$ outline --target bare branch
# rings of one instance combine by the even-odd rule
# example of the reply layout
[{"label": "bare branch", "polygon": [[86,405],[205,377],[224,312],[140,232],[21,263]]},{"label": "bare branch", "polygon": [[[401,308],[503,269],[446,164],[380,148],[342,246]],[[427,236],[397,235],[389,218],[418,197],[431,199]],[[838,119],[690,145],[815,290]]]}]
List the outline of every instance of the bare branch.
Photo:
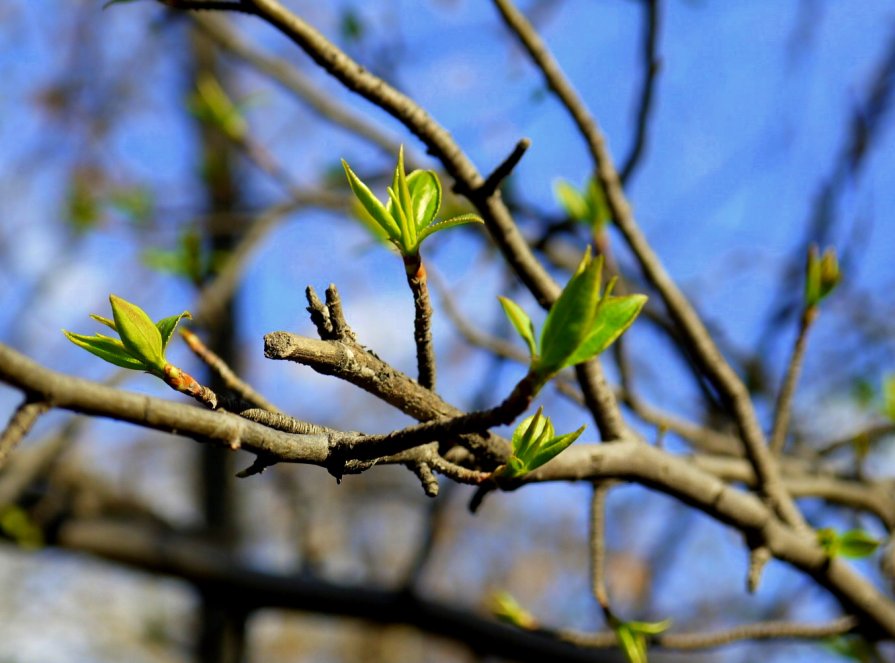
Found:
[{"label": "bare branch", "polygon": [[[713,649],[744,640],[820,640],[854,631],[858,623],[854,617],[845,616],[826,623],[804,623],[777,621],[761,622],[745,625],[721,631],[705,633],[667,633],[650,638],[649,643],[654,646],[675,650]],[[590,634],[562,630],[557,632],[558,637],[583,647],[598,649],[613,647],[618,645],[615,633],[609,632]]]},{"label": "bare branch", "polygon": [[644,13],[644,24],[641,55],[643,75],[636,129],[633,144],[620,170],[620,182],[626,184],[639,164],[646,145],[650,116],[653,107],[656,79],[661,67],[661,62],[658,56],[658,47],[661,18],[661,0],[640,0]]},{"label": "bare branch", "polygon": [[17,407],[6,426],[0,434],[0,470],[5,465],[10,453],[27,434],[40,416],[49,410],[50,406],[47,402],[26,397],[24,401]]}]

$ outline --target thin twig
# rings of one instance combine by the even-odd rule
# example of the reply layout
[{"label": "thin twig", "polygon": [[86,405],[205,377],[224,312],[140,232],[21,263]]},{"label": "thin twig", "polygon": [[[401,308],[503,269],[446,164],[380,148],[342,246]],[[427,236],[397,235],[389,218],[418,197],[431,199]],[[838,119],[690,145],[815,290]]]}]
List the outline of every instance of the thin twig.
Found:
[{"label": "thin twig", "polygon": [[[845,616],[826,623],[815,624],[779,621],[759,622],[716,632],[700,633],[669,633],[651,637],[648,641],[650,645],[669,649],[684,650],[707,649],[720,647],[744,640],[817,640],[849,633],[857,628],[858,620],[851,616]],[[556,631],[557,637],[580,646],[598,649],[616,647],[618,643],[615,632],[582,633],[565,630]]]},{"label": "thin twig", "polygon": [[791,413],[792,402],[803,363],[807,342],[808,334],[813,322],[816,318],[818,309],[815,305],[805,309],[800,319],[799,329],[788,365],[785,377],[776,402],[773,425],[769,443],[771,452],[774,456],[780,456],[784,450]]},{"label": "thin twig", "polygon": [[[348,342],[356,342],[356,336],[354,332],[347,322],[345,317],[340,295],[335,285],[331,283],[327,288],[325,292],[327,316],[326,317],[330,323],[333,340]],[[309,304],[311,300],[309,297]]]},{"label": "thin twig", "polygon": [[606,498],[610,485],[606,482],[594,483],[590,508],[590,540],[591,562],[591,576],[592,592],[602,610],[607,623],[611,623],[612,617],[605,576],[605,520]]},{"label": "thin twig", "polygon": [[227,388],[247,402],[269,412],[282,414],[281,410],[268,401],[247,383],[236,375],[228,365],[215,353],[208,348],[197,335],[185,328],[180,328],[180,333],[190,350],[214,372],[218,375]]},{"label": "thin twig", "polygon": [[193,19],[205,34],[215,41],[222,49],[249,64],[253,69],[266,75],[291,92],[322,118],[339,126],[377,146],[386,154],[393,156],[399,151],[400,142],[384,133],[364,116],[349,109],[336,101],[333,96],[325,93],[315,84],[288,61],[261,52],[246,42],[222,18],[211,15],[194,15]]},{"label": "thin twig", "polygon": [[645,148],[649,126],[650,115],[653,107],[656,79],[661,67],[661,63],[658,56],[658,47],[661,19],[661,0],[640,0],[645,14],[641,56],[643,75],[634,141],[628,155],[623,162],[620,172],[621,183],[625,185],[639,164]]},{"label": "thin twig", "polygon": [[417,380],[421,386],[434,391],[436,376],[436,362],[432,334],[432,309],[427,282],[427,272],[420,255],[404,257],[407,281],[412,294],[414,305],[414,339],[415,343],[418,375]]},{"label": "thin twig", "polygon": [[859,441],[864,444],[869,445],[878,440],[891,435],[895,435],[895,422],[882,422],[873,424],[862,430],[819,444],[816,452],[818,456],[823,457],[828,456],[843,448],[852,447]]},{"label": "thin twig", "polygon": [[522,138],[517,143],[510,155],[496,167],[494,171],[488,176],[480,187],[477,193],[484,197],[489,197],[494,194],[505,179],[510,175],[525,153],[531,145],[530,139],[526,138]]},{"label": "thin twig", "polygon": [[159,0],[160,3],[173,9],[191,11],[232,11],[240,13],[255,14],[254,8],[243,0]]},{"label": "thin twig", "polygon": [[47,402],[35,399],[29,396],[19,405],[10,418],[6,426],[0,434],[0,469],[3,468],[11,452],[28,433],[38,418],[49,410],[50,406]]}]

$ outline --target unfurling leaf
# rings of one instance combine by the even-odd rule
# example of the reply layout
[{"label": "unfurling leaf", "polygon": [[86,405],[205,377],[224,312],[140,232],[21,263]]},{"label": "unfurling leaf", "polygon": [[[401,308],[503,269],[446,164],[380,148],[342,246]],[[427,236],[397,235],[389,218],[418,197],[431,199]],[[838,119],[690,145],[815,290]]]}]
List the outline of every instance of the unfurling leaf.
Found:
[{"label": "unfurling leaf", "polygon": [[863,530],[853,529],[840,534],[832,528],[822,528],[817,530],[816,535],[818,544],[822,547],[826,555],[831,558],[840,556],[854,559],[867,557],[873,554],[881,542]]},{"label": "unfurling leaf", "polygon": [[399,151],[391,185],[387,189],[387,200],[384,205],[357,176],[343,159],[342,164],[355,197],[378,228],[377,234],[383,233],[405,258],[418,255],[421,242],[434,233],[451,227],[468,223],[483,223],[482,219],[473,214],[466,214],[439,221],[435,221],[442,203],[442,188],[436,173],[432,171],[415,170],[409,174],[405,172],[403,146]]},{"label": "unfurling leaf", "polygon": [[161,333],[156,325],[142,309],[135,305],[114,295],[109,296],[116,328],[125,347],[131,355],[144,363],[152,369],[162,372],[166,363],[164,357]]},{"label": "unfurling leaf", "polygon": [[440,182],[435,172],[431,171],[415,170],[406,178],[409,187],[415,221],[417,229],[421,231],[435,220],[441,206],[442,191]]},{"label": "unfurling leaf", "polygon": [[392,241],[398,241],[401,237],[397,222],[382,204],[356,175],[343,158],[342,164],[354,195],[367,212]]},{"label": "unfurling leaf", "polygon": [[542,330],[540,340],[540,356],[538,362],[538,371],[545,374],[555,374],[565,365],[566,361],[578,348],[590,332],[600,300],[600,290],[603,260],[601,256],[593,261],[589,247],[579,267],[549,311]]},{"label": "unfurling leaf", "polygon": [[181,319],[191,317],[188,311],[153,322],[143,310],[134,304],[111,294],[110,301],[113,313],[113,320],[93,313],[90,317],[118,333],[121,340],[100,334],[89,336],[62,330],[66,337],[73,343],[112,364],[124,368],[149,372],[163,378],[168,365],[164,353],[174,331]]},{"label": "unfurling leaf", "polygon": [[189,311],[184,311],[181,314],[167,317],[156,322],[156,327],[158,328],[162,341],[162,351],[166,348],[174,331],[179,323],[183,318],[192,319],[192,317]]},{"label": "unfurling leaf", "polygon": [[533,359],[537,355],[537,350],[533,324],[530,318],[520,306],[513,301],[500,295],[498,298],[507,317],[513,326],[529,347],[530,354]]},{"label": "unfurling leaf", "polygon": [[568,216],[572,219],[588,225],[598,232],[606,226],[611,219],[611,214],[603,188],[592,176],[588,181],[584,191],[580,191],[565,180],[559,179],[554,185],[554,195]]},{"label": "unfurling leaf", "polygon": [[868,533],[859,529],[855,529],[844,532],[839,538],[839,554],[844,557],[856,559],[867,557],[873,554],[881,544],[879,540],[873,537]]},{"label": "unfurling leaf", "polygon": [[548,417],[543,416],[543,408],[539,408],[535,414],[523,420],[517,427],[512,436],[512,453],[506,464],[496,475],[508,478],[517,478],[525,475],[550,461],[575,441],[584,430],[584,426],[573,432],[557,436],[552,423]]},{"label": "unfurling leaf", "polygon": [[883,381],[883,403],[884,413],[891,421],[895,422],[895,375],[890,375]]},{"label": "unfurling leaf", "polygon": [[70,341],[106,361],[120,367],[135,370],[147,371],[148,367],[145,363],[133,357],[125,348],[120,340],[101,335],[89,336],[78,334],[63,330],[64,334]]},{"label": "unfurling leaf", "polygon": [[572,219],[586,223],[589,219],[589,211],[587,202],[585,198],[575,187],[565,180],[558,180],[554,185],[554,194],[568,216]]},{"label": "unfurling leaf", "polygon": [[647,652],[647,637],[658,635],[668,629],[671,623],[670,618],[659,622],[641,622],[637,621],[621,622],[613,627],[620,646],[628,659],[632,663],[648,663]]},{"label": "unfurling leaf", "polygon": [[418,243],[420,243],[425,239],[435,233],[449,228],[472,223],[482,224],[483,222],[481,218],[474,214],[465,214],[433,223],[423,229],[418,238]]},{"label": "unfurling leaf", "polygon": [[805,294],[805,302],[806,308],[814,308],[833,291],[842,279],[835,250],[831,248],[827,248],[821,257],[817,246],[813,245],[809,247],[806,267]]},{"label": "unfurling leaf", "polygon": [[602,256],[592,260],[589,248],[577,270],[549,311],[538,342],[534,340],[534,332],[529,318],[520,307],[508,299],[500,298],[504,310],[514,327],[527,343],[532,357],[531,370],[539,387],[563,368],[587,361],[601,353],[630,327],[647,301],[646,295],[635,294],[617,297],[611,295],[616,279],[611,280],[601,296]]},{"label": "unfurling leaf", "polygon": [[492,613],[501,621],[526,630],[533,630],[538,628],[538,623],[534,616],[520,605],[512,595],[504,591],[492,593],[489,601]]},{"label": "unfurling leaf", "polygon": [[566,360],[565,365],[569,366],[586,361],[602,352],[632,325],[648,299],[645,295],[636,294],[620,297],[606,296],[598,307],[597,315],[590,332],[575,352]]}]

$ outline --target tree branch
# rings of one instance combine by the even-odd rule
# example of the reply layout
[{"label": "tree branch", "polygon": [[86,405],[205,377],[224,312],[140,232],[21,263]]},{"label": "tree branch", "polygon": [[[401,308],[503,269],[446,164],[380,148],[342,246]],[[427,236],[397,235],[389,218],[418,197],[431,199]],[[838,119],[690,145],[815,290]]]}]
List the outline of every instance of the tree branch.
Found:
[{"label": "tree branch", "polygon": [[599,182],[604,190],[613,220],[622,233],[650,283],[656,288],[705,373],[723,396],[731,408],[740,429],[747,453],[754,465],[762,490],[787,521],[794,526],[804,527],[804,520],[781,483],[778,469],[769,451],[747,390],[742,382],[721,354],[696,312],[671,278],[638,227],[601,132],[594,119],[536,31],[510,0],[493,0],[509,27],[523,45],[542,72],[549,86],[569,112],[589,148]]}]

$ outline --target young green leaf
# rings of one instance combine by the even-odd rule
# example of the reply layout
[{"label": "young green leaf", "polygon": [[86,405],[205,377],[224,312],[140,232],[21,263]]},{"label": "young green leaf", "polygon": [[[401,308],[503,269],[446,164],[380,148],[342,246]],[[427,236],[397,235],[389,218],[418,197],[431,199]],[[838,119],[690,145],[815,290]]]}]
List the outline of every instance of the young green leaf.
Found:
[{"label": "young green leaf", "polygon": [[647,636],[655,636],[667,630],[672,621],[667,619],[660,622],[646,622],[634,621],[618,623],[614,628],[619,644],[630,663],[648,663],[647,652]]},{"label": "young green leaf", "polygon": [[555,182],[554,187],[554,195],[569,217],[572,219],[583,222],[588,222],[589,212],[587,201],[583,195],[573,186],[565,180],[560,179]]},{"label": "young green leaf", "polygon": [[440,181],[433,171],[415,170],[407,178],[407,183],[409,187],[413,211],[413,216],[417,230],[421,231],[433,222],[440,208],[442,193]]},{"label": "young green leaf", "polygon": [[884,380],[882,389],[883,393],[883,409],[884,413],[891,421],[895,422],[895,374],[889,376]]},{"label": "young green leaf", "polygon": [[399,149],[399,153],[395,171],[395,175],[393,183],[393,188],[398,197],[402,209],[408,222],[409,237],[413,240],[411,244],[415,244],[417,226],[413,203],[407,181],[407,177],[404,165],[404,161],[403,144]]},{"label": "young green leaf", "polygon": [[589,360],[602,352],[624,332],[629,328],[639,314],[647,300],[647,296],[640,294],[633,294],[620,297],[607,296],[602,300],[598,309],[595,320],[588,335],[573,353],[565,361],[563,367],[570,366]]},{"label": "young green leaf", "polygon": [[435,233],[448,228],[471,223],[484,223],[481,218],[474,214],[464,214],[459,216],[454,217],[431,224],[425,227],[419,235],[418,240],[419,245],[424,239]]},{"label": "young green leaf", "polygon": [[498,298],[507,317],[513,326],[528,346],[532,358],[536,357],[537,351],[533,323],[529,317],[521,307],[513,301],[500,295]]},{"label": "young green leaf", "polygon": [[512,453],[506,464],[497,474],[507,478],[521,477],[543,465],[560,453],[577,439],[584,430],[583,426],[572,433],[556,436],[553,425],[549,418],[543,415],[543,408],[539,408],[535,414],[524,419],[516,428],[512,436]]},{"label": "young green leaf", "polygon": [[867,557],[873,554],[880,545],[880,541],[861,529],[854,529],[845,532],[839,535],[839,541],[838,552],[840,556],[854,559]]},{"label": "young green leaf", "polygon": [[808,250],[805,279],[805,304],[807,308],[815,307],[833,291],[842,279],[835,251],[831,248],[826,249],[821,256],[816,245],[811,245]]},{"label": "young green leaf", "polygon": [[181,314],[167,317],[156,322],[156,325],[160,333],[162,341],[162,347],[163,351],[167,346],[173,333],[182,318],[193,319],[189,311],[184,311]]},{"label": "young green leaf", "polygon": [[163,372],[166,362],[164,358],[161,333],[154,323],[144,311],[137,306],[114,295],[109,296],[116,328],[121,338],[122,343],[132,356],[146,364],[151,371]]},{"label": "young green leaf", "polygon": [[635,633],[625,622],[617,626],[615,630],[618,641],[620,646],[630,663],[648,663],[645,639],[642,635]]},{"label": "young green leaf", "polygon": [[839,552],[839,536],[833,528],[821,528],[816,531],[816,539],[818,543],[824,551],[827,556],[831,558],[837,556]]},{"label": "young green leaf", "polygon": [[599,303],[603,256],[593,260],[588,249],[576,273],[570,280],[549,311],[541,333],[540,344],[541,353],[538,362],[538,372],[550,375],[559,371],[566,363],[567,358],[572,355],[590,333]]},{"label": "young green leaf", "polygon": [[545,464],[557,456],[581,436],[586,427],[584,425],[575,431],[563,435],[552,437],[540,446],[530,457],[528,466],[530,472]]},{"label": "young green leaf", "polygon": [[368,213],[393,241],[400,241],[401,235],[398,224],[389,212],[352,170],[344,159],[341,162],[354,195]]},{"label": "young green leaf", "polygon": [[89,318],[90,317],[95,320],[117,332],[117,329],[115,325],[114,321],[99,315],[95,314],[90,314]]},{"label": "young green leaf", "polygon": [[63,330],[64,334],[70,341],[106,361],[120,367],[135,370],[148,371],[149,367],[144,363],[133,357],[119,340],[100,335],[90,336],[78,334]]},{"label": "young green leaf", "polygon": [[512,443],[513,455],[525,461],[531,452],[544,440],[553,436],[554,430],[549,418],[543,416],[543,407],[539,407],[535,414],[523,419],[514,431],[512,437]]},{"label": "young green leaf", "polygon": [[389,203],[386,210],[397,220],[400,233],[400,237],[397,242],[402,254],[407,255],[413,252],[416,245],[415,238],[415,229],[411,230],[413,223],[408,217],[406,211],[401,204],[397,193],[393,187],[387,187],[387,193],[389,197]]},{"label": "young green leaf", "polygon": [[501,591],[492,594],[489,601],[492,613],[500,620],[522,629],[531,630],[538,628],[538,624],[536,619],[516,601],[514,597],[507,592]]},{"label": "young green leaf", "polygon": [[593,177],[589,179],[587,190],[587,199],[589,208],[591,223],[596,229],[601,229],[611,221],[612,217],[603,187]]}]

